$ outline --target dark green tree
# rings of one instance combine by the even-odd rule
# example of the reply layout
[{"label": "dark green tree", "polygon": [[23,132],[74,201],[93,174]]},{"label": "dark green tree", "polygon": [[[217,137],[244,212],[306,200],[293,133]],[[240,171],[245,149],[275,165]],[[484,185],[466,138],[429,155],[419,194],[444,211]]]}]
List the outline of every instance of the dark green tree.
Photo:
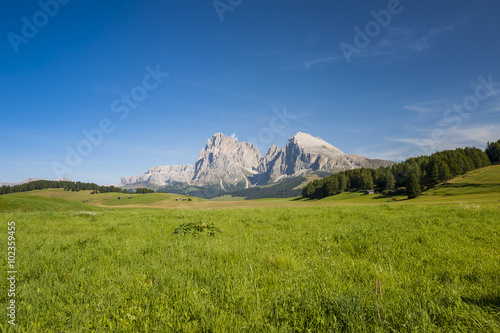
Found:
[{"label": "dark green tree", "polygon": [[347,182],[347,177],[345,173],[343,172],[339,174],[339,191],[340,193],[344,192],[347,188],[348,183]]},{"label": "dark green tree", "polygon": [[395,178],[392,173],[389,169],[387,169],[385,175],[385,189],[388,190],[394,190],[395,186],[396,183]]},{"label": "dark green tree", "polygon": [[439,181],[442,182],[446,182],[452,178],[452,175],[448,166],[446,162],[442,161],[439,164]]},{"label": "dark green tree", "polygon": [[374,188],[372,173],[371,174],[370,170],[366,169],[363,168],[360,175],[361,179],[361,183],[360,185],[362,189],[366,190],[370,190]]},{"label": "dark green tree", "polygon": [[491,162],[491,163],[495,163],[500,162],[500,140],[496,141],[498,142],[488,142],[485,152],[489,158]]},{"label": "dark green tree", "polygon": [[440,179],[440,175],[438,162],[435,162],[430,165],[432,165],[429,176],[430,182],[430,184],[434,184],[432,185],[439,183]]},{"label": "dark green tree", "polygon": [[421,194],[421,190],[419,181],[416,174],[412,174],[409,179],[408,183],[406,187],[406,192],[408,196],[408,199],[412,199],[417,197]]}]

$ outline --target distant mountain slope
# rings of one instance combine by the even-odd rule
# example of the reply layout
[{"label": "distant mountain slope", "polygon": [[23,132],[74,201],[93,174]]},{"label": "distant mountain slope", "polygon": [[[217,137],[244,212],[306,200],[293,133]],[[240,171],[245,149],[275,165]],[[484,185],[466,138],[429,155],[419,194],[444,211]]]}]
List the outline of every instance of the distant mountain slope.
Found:
[{"label": "distant mountain slope", "polygon": [[300,176],[294,177],[287,178],[279,182],[275,183],[265,186],[257,186],[236,191],[228,193],[234,197],[241,197],[247,200],[269,198],[284,198],[297,197],[301,196],[302,192],[301,185],[305,183],[306,179],[307,178]]},{"label": "distant mountain slope", "polygon": [[123,186],[141,182],[150,182],[156,185],[163,185],[170,184],[176,182],[190,182],[194,175],[195,170],[195,166],[191,164],[187,165],[181,166],[178,165],[164,166],[159,166],[151,168],[142,175],[129,177],[121,177],[121,185]]}]

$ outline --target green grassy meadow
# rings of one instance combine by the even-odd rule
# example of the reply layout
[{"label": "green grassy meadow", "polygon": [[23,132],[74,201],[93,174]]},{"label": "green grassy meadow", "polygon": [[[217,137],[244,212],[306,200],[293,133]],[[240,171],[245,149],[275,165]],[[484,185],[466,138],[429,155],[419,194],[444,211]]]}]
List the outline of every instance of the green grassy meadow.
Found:
[{"label": "green grassy meadow", "polygon": [[[16,221],[16,264],[18,272],[16,304],[18,332],[500,332],[500,193],[494,185],[497,180],[484,178],[484,172],[495,174],[499,167],[492,167],[482,173],[468,176],[466,186],[452,187],[451,195],[445,184],[414,200],[399,197],[393,202],[382,196],[347,193],[319,200],[289,199],[242,201],[175,201],[178,195],[148,194],[118,201],[116,194],[91,195],[83,191],[76,193],[53,190],[34,191],[0,196],[0,215],[5,227],[1,240],[3,252],[7,247],[7,221]],[[205,231],[194,235],[173,233],[180,225],[191,222],[216,226],[221,231],[212,238]],[[6,268],[2,272],[0,301],[4,310],[8,306]],[[5,332],[14,332],[4,313],[0,327]],[[479,193],[467,192],[484,185],[490,189]],[[8,267],[5,254],[2,258],[2,267]],[[480,186],[474,183],[477,177],[482,178]]]}]

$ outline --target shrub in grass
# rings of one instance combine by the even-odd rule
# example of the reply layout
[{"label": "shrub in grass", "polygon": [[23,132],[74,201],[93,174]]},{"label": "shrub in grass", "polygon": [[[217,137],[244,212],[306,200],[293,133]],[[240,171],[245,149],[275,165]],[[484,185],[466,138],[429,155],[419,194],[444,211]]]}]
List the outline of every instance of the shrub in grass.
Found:
[{"label": "shrub in grass", "polygon": [[198,221],[200,222],[194,222],[184,223],[182,224],[174,230],[174,234],[180,234],[184,235],[186,234],[197,235],[203,232],[206,232],[210,237],[214,236],[218,233],[220,233],[220,230],[213,224],[207,224],[202,221]]}]

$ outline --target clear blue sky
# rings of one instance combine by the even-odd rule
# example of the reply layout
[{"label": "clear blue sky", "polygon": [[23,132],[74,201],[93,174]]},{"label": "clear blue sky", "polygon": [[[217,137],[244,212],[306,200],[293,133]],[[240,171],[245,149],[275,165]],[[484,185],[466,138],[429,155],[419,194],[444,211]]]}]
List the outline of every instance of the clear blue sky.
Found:
[{"label": "clear blue sky", "polygon": [[[198,1],[145,0],[95,1],[61,0],[56,9],[54,0],[41,0],[47,4],[45,13],[37,1],[3,1],[0,5],[0,75],[2,128],[0,139],[0,181],[20,181],[28,177],[54,179],[61,175],[77,180],[107,184],[119,183],[120,177],[139,174],[156,165],[194,163],[207,139],[217,132],[235,136],[241,141],[253,141],[264,154],[272,143],[281,146],[299,130],[321,137],[347,153],[396,160],[444,149],[468,146],[484,147],[487,141],[500,139],[500,84],[484,84],[488,81],[500,82],[500,4],[498,0],[458,1],[403,0],[398,1],[324,0],[297,1],[232,0],[233,6],[226,0],[219,0],[217,13],[212,0]],[[103,119],[108,133],[96,137],[89,151],[82,131],[98,129]],[[70,167],[66,161],[68,148],[76,150],[80,143],[81,152],[88,153]],[[293,115],[285,124],[276,120],[274,111],[284,112]],[[150,71],[160,70],[159,83],[145,70],[149,65]],[[121,98],[133,92],[137,101],[122,102]],[[65,166],[63,174],[56,175],[54,163]],[[372,11],[381,14],[377,24]],[[357,36],[356,27],[366,36]]]}]

